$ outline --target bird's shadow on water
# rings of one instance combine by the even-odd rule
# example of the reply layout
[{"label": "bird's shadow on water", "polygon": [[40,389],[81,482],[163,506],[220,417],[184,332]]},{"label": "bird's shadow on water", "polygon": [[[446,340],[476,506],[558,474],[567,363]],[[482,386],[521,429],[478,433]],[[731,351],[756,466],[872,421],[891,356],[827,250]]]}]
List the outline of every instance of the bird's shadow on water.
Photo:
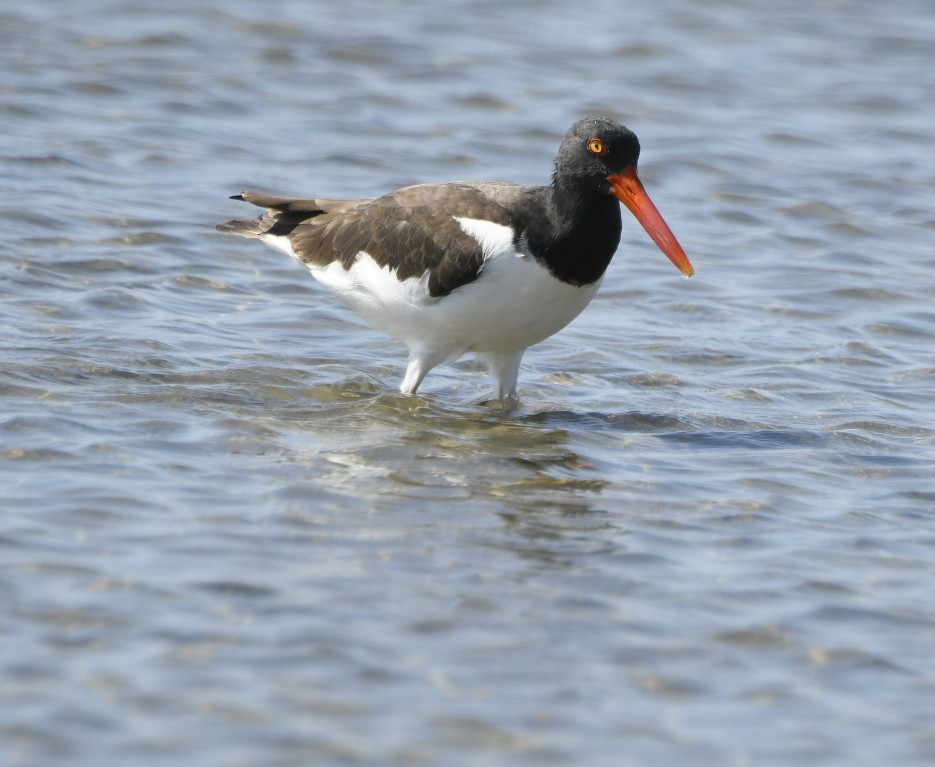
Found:
[{"label": "bird's shadow on water", "polygon": [[802,447],[819,447],[827,443],[828,435],[812,430],[789,427],[785,425],[702,412],[689,415],[635,410],[622,411],[580,410],[550,407],[539,402],[529,403],[516,399],[499,400],[467,395],[447,397],[441,394],[407,395],[385,390],[374,376],[327,388],[333,393],[323,399],[355,408],[358,416],[370,416],[384,422],[410,426],[422,424],[449,435],[468,436],[479,433],[509,435],[526,445],[535,445],[546,439],[551,443],[568,441],[572,434],[651,434],[674,445],[702,449],[745,449],[763,450]]},{"label": "bird's shadow on water", "polygon": [[636,411],[612,412],[554,410],[531,413],[521,417],[524,422],[583,431],[600,431],[651,434],[667,442],[693,448],[716,449],[720,448],[773,449],[795,447],[823,446],[827,441],[826,435],[808,429],[793,429],[763,422],[705,414],[700,414],[690,417]]},{"label": "bird's shadow on water", "polygon": [[393,390],[379,374],[364,374],[314,385],[293,369],[276,376],[258,375],[251,366],[247,384],[240,371],[202,381],[186,380],[186,397],[191,397],[201,390],[214,409],[230,410],[246,418],[277,422],[289,431],[304,422],[312,434],[320,427],[338,425],[347,436],[343,445],[363,442],[362,450],[370,447],[369,438],[410,444],[421,441],[426,451],[438,450],[445,459],[479,450],[500,455],[503,459],[532,468],[546,465],[586,474],[593,461],[581,453],[581,439],[596,438],[611,446],[626,435],[649,435],[677,448],[704,450],[734,449],[763,450],[825,446],[829,439],[828,433],[757,420],[726,416],[702,410],[670,412],[637,410],[580,409],[557,406],[539,396],[520,401],[483,398],[483,390],[473,386],[409,396]]},{"label": "bird's shadow on water", "polygon": [[553,410],[544,410],[520,415],[519,420],[524,423],[573,429],[630,431],[643,433],[668,431],[675,432],[694,430],[694,425],[684,419],[671,415],[630,411],[620,413],[593,411]]},{"label": "bird's shadow on water", "polygon": [[[415,396],[382,393],[358,403],[363,416],[394,427],[395,437],[382,448],[364,447],[367,456],[397,465],[387,478],[403,481],[399,487],[387,482],[381,487],[390,493],[403,492],[418,505],[422,498],[421,485],[436,493],[440,474],[463,492],[463,496],[451,502],[450,510],[457,509],[475,518],[478,512],[493,513],[501,524],[473,531],[471,538],[485,549],[512,554],[540,568],[561,569],[573,566],[583,556],[608,554],[616,550],[616,515],[610,514],[603,493],[614,481],[584,445],[575,444],[575,424],[580,422],[573,413],[528,411],[523,404],[505,413],[498,401],[487,403],[433,395]],[[399,457],[408,451],[413,452],[403,463]]]},{"label": "bird's shadow on water", "polygon": [[[476,389],[414,395],[398,394],[370,375],[314,388],[309,395],[277,400],[276,429],[283,456],[296,470],[288,505],[302,505],[306,492],[316,505],[322,490],[340,499],[337,505],[380,509],[382,514],[404,514],[407,524],[439,524],[453,535],[466,526],[475,542],[486,548],[507,551],[544,567],[565,567],[585,556],[621,550],[620,530],[630,527],[632,516],[669,507],[694,508],[698,494],[710,486],[706,470],[693,465],[700,451],[725,451],[733,462],[753,450],[777,450],[824,444],[824,435],[767,423],[696,412],[618,411],[556,407],[535,397],[510,412],[479,403]],[[673,486],[644,475],[646,460],[687,467]],[[501,523],[492,527],[484,521],[492,513]]]}]

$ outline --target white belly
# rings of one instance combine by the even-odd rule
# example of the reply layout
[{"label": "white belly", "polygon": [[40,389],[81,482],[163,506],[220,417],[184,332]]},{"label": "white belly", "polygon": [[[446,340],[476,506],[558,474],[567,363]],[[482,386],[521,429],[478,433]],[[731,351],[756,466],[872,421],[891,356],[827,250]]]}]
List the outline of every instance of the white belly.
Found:
[{"label": "white belly", "polygon": [[[322,267],[310,267],[313,275],[332,292],[348,303],[376,328],[400,340],[412,349],[439,351],[453,357],[465,352],[501,352],[522,350],[558,332],[580,314],[597,292],[600,282],[578,288],[556,279],[530,255],[518,253],[513,246],[511,229],[490,222],[459,219],[462,228],[482,245],[486,259],[477,279],[440,298],[430,297],[428,290],[428,274],[400,281],[393,270],[380,266],[365,252],[359,253],[353,266],[346,271],[338,262]],[[268,244],[286,252],[292,252],[284,238],[267,238]]]}]

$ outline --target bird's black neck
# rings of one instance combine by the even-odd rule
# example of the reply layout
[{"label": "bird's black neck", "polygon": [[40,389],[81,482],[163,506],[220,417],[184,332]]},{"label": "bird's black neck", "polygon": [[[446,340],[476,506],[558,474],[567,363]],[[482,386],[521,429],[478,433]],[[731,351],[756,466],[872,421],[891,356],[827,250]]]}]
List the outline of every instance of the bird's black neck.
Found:
[{"label": "bird's black neck", "polygon": [[597,190],[585,194],[579,187],[570,187],[557,182],[545,190],[545,218],[539,220],[539,225],[528,223],[527,238],[532,254],[545,263],[553,276],[569,284],[580,286],[592,284],[602,277],[618,246],[621,232],[621,219],[619,203],[610,194]]}]

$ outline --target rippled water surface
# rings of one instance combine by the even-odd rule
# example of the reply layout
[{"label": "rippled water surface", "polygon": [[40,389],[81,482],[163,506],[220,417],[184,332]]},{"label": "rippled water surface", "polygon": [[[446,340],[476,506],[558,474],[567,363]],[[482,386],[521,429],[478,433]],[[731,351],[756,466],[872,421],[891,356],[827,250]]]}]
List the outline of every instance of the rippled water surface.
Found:
[{"label": "rippled water surface", "polygon": [[[550,765],[931,765],[935,760],[935,10],[928,0],[724,2],[303,2],[299,1],[5,3],[0,10],[0,189],[0,474],[0,736],[3,765]],[[547,179],[560,137],[574,119],[593,112],[619,117],[642,137],[641,176],[698,269],[685,281],[630,219],[600,295],[574,325],[529,352],[520,379],[522,407],[506,416],[485,405],[491,382],[471,358],[433,372],[418,398],[396,395],[406,355],[327,296],[302,269],[256,243],[217,234],[213,224],[244,211],[226,197],[245,188],[284,194],[362,197],[419,181],[490,177],[533,183]]]}]

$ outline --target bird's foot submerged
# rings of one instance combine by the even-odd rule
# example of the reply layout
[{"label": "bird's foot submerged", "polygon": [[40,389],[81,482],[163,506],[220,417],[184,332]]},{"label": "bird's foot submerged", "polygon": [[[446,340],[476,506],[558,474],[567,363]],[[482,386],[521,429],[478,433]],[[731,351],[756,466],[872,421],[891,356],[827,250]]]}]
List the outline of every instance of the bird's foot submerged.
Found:
[{"label": "bird's foot submerged", "polygon": [[506,416],[512,414],[518,410],[521,404],[520,398],[515,392],[510,394],[492,399],[483,400],[477,404],[488,409],[493,413]]}]

